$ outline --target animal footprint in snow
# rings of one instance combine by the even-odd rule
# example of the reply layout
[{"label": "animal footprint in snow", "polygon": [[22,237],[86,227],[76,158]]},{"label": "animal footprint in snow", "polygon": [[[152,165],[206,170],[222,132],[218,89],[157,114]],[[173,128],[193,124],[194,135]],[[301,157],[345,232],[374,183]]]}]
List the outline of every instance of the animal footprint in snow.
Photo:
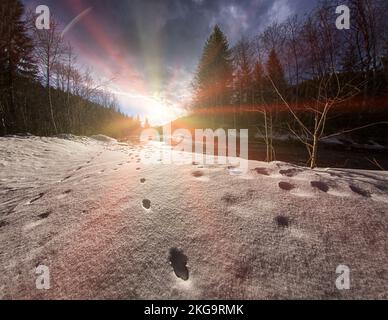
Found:
[{"label": "animal footprint in snow", "polygon": [[65,191],[60,195],[56,197],[58,200],[62,199],[66,197],[66,195],[70,194],[72,191],[73,190],[69,189]]},{"label": "animal footprint in snow", "polygon": [[254,171],[258,174],[268,176],[270,176],[270,173],[268,169],[266,168],[255,168]]},{"label": "animal footprint in snow", "polygon": [[0,228],[4,227],[10,224],[8,223],[10,222],[8,222],[4,220],[2,221],[0,221]]},{"label": "animal footprint in snow", "polygon": [[195,171],[191,174],[195,177],[198,178],[203,176],[205,174],[201,171]]},{"label": "animal footprint in snow", "polygon": [[294,168],[293,169],[281,170],[279,172],[281,175],[289,177],[293,177],[297,175],[299,173],[303,172],[303,170]]},{"label": "animal footprint in snow", "polygon": [[279,188],[286,191],[289,191],[295,188],[295,186],[287,182],[279,182]]},{"label": "animal footprint in snow", "polygon": [[145,183],[147,181],[145,180],[147,179],[144,178],[140,179],[141,184],[142,183]]},{"label": "animal footprint in snow", "polygon": [[358,187],[351,185],[349,187],[353,192],[358,194],[364,197],[368,197],[367,198],[371,197],[371,196],[370,192],[362,189]]},{"label": "animal footprint in snow", "polygon": [[285,228],[289,226],[289,218],[285,216],[281,215],[280,215],[275,218],[275,220],[276,222],[279,227]]},{"label": "animal footprint in snow", "polygon": [[169,260],[176,276],[181,279],[185,281],[189,280],[189,271],[187,267],[188,258],[187,257],[183,252],[176,248],[171,248],[169,254]]},{"label": "animal footprint in snow", "polygon": [[228,205],[233,205],[239,202],[240,198],[232,194],[228,193],[226,193],[222,198],[223,201]]},{"label": "animal footprint in snow", "polygon": [[51,211],[48,211],[43,213],[38,215],[38,216],[40,219],[44,219],[48,218],[51,213]]},{"label": "animal footprint in snow", "polygon": [[142,201],[142,205],[144,209],[149,210],[151,207],[151,201],[149,199],[145,199]]},{"label": "animal footprint in snow", "polygon": [[44,193],[40,193],[38,196],[33,199],[29,201],[29,204],[31,204],[37,201],[43,197],[44,195]]},{"label": "animal footprint in snow", "polygon": [[73,177],[70,175],[68,176],[67,176],[59,182],[63,182],[70,179],[71,178]]},{"label": "animal footprint in snow", "polygon": [[311,181],[310,183],[312,187],[316,188],[323,192],[327,193],[329,191],[329,187],[326,183],[319,181]]}]

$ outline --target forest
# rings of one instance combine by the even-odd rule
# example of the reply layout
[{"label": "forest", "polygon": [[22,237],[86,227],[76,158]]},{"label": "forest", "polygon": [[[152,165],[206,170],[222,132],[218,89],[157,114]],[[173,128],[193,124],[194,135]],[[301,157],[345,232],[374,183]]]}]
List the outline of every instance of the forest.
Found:
[{"label": "forest", "polygon": [[340,137],[346,134],[363,141],[374,140],[386,145],[388,134],[388,32],[388,22],[385,16],[387,8],[387,1],[355,0],[342,1],[350,8],[350,30],[339,30],[336,26],[336,1],[323,1],[309,14],[302,17],[296,15],[290,17],[282,23],[274,22],[261,33],[251,39],[242,35],[238,43],[231,47],[226,36],[217,24],[205,45],[193,83],[194,97],[190,115],[176,122],[176,126],[196,127],[200,124],[212,128],[249,128],[252,135],[264,139],[266,146],[266,161],[275,160],[274,138],[288,133],[307,148],[311,168],[316,166],[318,147],[321,141]]},{"label": "forest", "polygon": [[94,80],[91,69],[82,70],[79,66],[74,48],[61,34],[60,26],[54,19],[50,19],[50,29],[35,29],[35,16],[31,13],[26,11],[20,0],[1,0],[0,5],[0,135],[27,134],[46,136],[68,133],[79,135],[105,134],[114,137],[120,137],[127,136],[140,128],[141,124],[139,118],[132,118],[124,114],[120,110],[115,96],[107,90],[108,82],[98,82]]}]

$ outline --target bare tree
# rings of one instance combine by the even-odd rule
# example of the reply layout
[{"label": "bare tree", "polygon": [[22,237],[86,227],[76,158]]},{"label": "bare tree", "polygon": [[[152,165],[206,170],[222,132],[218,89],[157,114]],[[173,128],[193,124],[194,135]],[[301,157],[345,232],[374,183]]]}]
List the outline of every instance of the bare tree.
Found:
[{"label": "bare tree", "polygon": [[312,115],[312,121],[304,120],[287,100],[279,90],[274,82],[269,78],[274,89],[295,120],[298,129],[293,128],[289,124],[289,129],[297,138],[301,142],[305,145],[308,151],[310,158],[309,157],[310,168],[314,169],[317,165],[319,144],[322,141],[329,138],[369,127],[383,124],[387,125],[388,122],[384,121],[372,123],[362,126],[356,128],[340,130],[334,133],[326,134],[326,126],[329,119],[328,116],[331,110],[356,96],[361,92],[360,88],[366,84],[364,83],[356,86],[348,82],[342,82],[336,71],[319,79],[316,94],[316,98],[312,100],[304,102],[302,106],[298,106],[303,112]]},{"label": "bare tree", "polygon": [[[266,79],[266,72],[260,60],[258,60],[255,64],[253,72],[253,104],[255,111],[260,113],[263,117],[264,121],[263,130],[264,128],[264,140],[266,147],[266,161],[269,162],[273,161],[275,158],[275,149],[273,145],[273,111],[267,100],[268,96],[268,82]],[[261,133],[260,127],[256,127],[259,133]]]},{"label": "bare tree", "polygon": [[52,17],[50,23],[50,28],[41,30],[34,28],[34,33],[33,33],[35,45],[35,58],[38,63],[41,78],[46,84],[48,90],[48,94],[50,113],[51,121],[55,132],[58,133],[58,129],[56,124],[53,105],[52,96],[51,82],[53,75],[52,75],[54,67],[60,63],[63,56],[63,40],[60,34],[58,24]]},{"label": "bare tree", "polygon": [[[275,55],[278,60],[278,54],[283,54],[284,47],[286,39],[286,25],[275,22],[265,29],[263,33],[256,37],[255,41],[256,47],[256,52],[257,60],[254,67],[253,76],[254,90],[253,94],[254,100],[254,109],[263,116],[264,124],[264,140],[266,147],[266,161],[269,162],[274,161],[276,158],[275,148],[273,143],[274,139],[274,124],[277,112],[276,108],[277,102],[276,104],[277,95],[273,94],[272,87],[267,79],[267,73],[272,73],[273,59]],[[261,62],[267,59],[266,69]],[[283,90],[283,84],[279,84],[279,89]],[[276,78],[275,83],[280,77],[273,75]]]},{"label": "bare tree", "polygon": [[[234,85],[236,90],[236,96],[235,98],[239,108],[239,122],[242,120],[243,123],[246,123],[245,119],[242,119],[243,116],[246,112],[247,107],[251,106],[253,101],[252,78],[254,53],[252,45],[250,41],[246,38],[242,38],[233,49],[233,59],[235,67]],[[234,120],[235,126],[236,128],[236,120]]]}]

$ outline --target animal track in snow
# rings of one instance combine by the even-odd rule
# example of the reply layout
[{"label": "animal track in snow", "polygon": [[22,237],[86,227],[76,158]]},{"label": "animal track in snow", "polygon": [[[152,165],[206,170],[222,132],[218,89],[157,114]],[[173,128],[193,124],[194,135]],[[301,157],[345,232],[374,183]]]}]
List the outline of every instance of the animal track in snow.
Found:
[{"label": "animal track in snow", "polygon": [[69,189],[65,191],[61,194],[56,197],[58,200],[65,198],[66,196],[72,192],[72,191],[73,190]]},{"label": "animal track in snow", "polygon": [[39,215],[37,216],[41,219],[45,219],[49,217],[49,215],[53,212],[50,211],[48,211]]},{"label": "animal track in snow", "polygon": [[283,215],[280,215],[276,216],[275,220],[278,226],[284,228],[289,227],[289,218]]},{"label": "animal track in snow", "polygon": [[295,186],[287,182],[279,182],[279,188],[286,191],[289,191],[295,188]]},{"label": "animal track in snow", "polygon": [[29,204],[31,204],[37,201],[43,197],[44,195],[44,193],[40,193],[38,196],[33,199],[29,201]]},{"label": "animal track in snow", "polygon": [[70,175],[66,177],[59,182],[63,182],[71,178],[73,176]]},{"label": "animal track in snow", "polygon": [[4,227],[10,224],[8,223],[10,222],[8,222],[4,220],[3,220],[1,221],[0,222],[0,228]]},{"label": "animal track in snow", "polygon": [[326,183],[319,181],[311,181],[310,183],[312,187],[316,188],[323,192],[327,193],[329,191],[329,187]]},{"label": "animal track in snow", "polygon": [[198,170],[199,171],[196,171],[192,172],[192,175],[197,178],[199,178],[203,176],[205,174],[203,172]]},{"label": "animal track in snow", "polygon": [[240,198],[232,194],[228,193],[224,194],[226,195],[223,195],[222,199],[225,203],[229,205],[233,205],[239,202]]},{"label": "animal track in snow", "polygon": [[247,190],[247,192],[245,194],[235,195],[228,192],[223,195],[221,199],[224,202],[229,206],[233,206],[239,204],[243,204],[250,201],[255,197],[256,191],[251,189],[249,190]]},{"label": "animal track in snow", "polygon": [[268,176],[270,176],[270,173],[267,168],[258,168],[260,167],[254,169],[254,171],[258,174]]},{"label": "animal track in snow", "polygon": [[356,186],[352,185],[350,185],[349,188],[355,193],[364,197],[370,198],[371,196],[370,192],[366,190],[364,190]]},{"label": "animal track in snow", "polygon": [[187,267],[188,258],[187,257],[182,251],[176,248],[171,248],[169,254],[169,260],[176,276],[181,279],[185,281],[189,280],[189,271]]},{"label": "animal track in snow", "polygon": [[149,210],[151,207],[151,201],[149,199],[146,199],[142,200],[142,205],[144,209]]},{"label": "animal track in snow", "polygon": [[147,179],[144,178],[140,179],[141,184],[142,183],[145,183],[147,181],[145,180]]},{"label": "animal track in snow", "polygon": [[284,176],[290,177],[294,177],[295,176],[299,173],[303,172],[303,170],[294,168],[295,169],[280,170],[279,173]]}]

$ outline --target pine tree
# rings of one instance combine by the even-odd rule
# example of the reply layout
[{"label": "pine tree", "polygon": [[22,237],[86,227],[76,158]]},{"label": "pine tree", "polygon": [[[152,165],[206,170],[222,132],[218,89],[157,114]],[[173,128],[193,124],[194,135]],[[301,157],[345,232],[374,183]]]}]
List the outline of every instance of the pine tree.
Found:
[{"label": "pine tree", "polygon": [[1,76],[0,81],[0,87],[3,92],[2,96],[7,97],[0,100],[4,104],[2,117],[3,129],[7,132],[16,132],[19,128],[17,107],[15,101],[15,82],[18,77],[24,77],[33,78],[37,72],[33,58],[33,46],[31,38],[28,36],[26,24],[23,20],[24,6],[19,0],[2,0],[0,4],[0,72]]},{"label": "pine tree", "polygon": [[277,54],[275,49],[272,49],[269,55],[269,56],[267,64],[267,70],[268,76],[272,81],[281,93],[285,90],[286,86],[286,82],[283,68]]},{"label": "pine tree", "polygon": [[[211,113],[221,111],[221,115],[223,116],[223,108],[227,107],[230,103],[232,82],[233,78],[233,69],[231,55],[227,38],[217,25],[214,28],[212,33],[206,42],[200,62],[195,80],[196,97],[195,108],[209,108]],[[214,114],[212,117],[214,122]]]}]

